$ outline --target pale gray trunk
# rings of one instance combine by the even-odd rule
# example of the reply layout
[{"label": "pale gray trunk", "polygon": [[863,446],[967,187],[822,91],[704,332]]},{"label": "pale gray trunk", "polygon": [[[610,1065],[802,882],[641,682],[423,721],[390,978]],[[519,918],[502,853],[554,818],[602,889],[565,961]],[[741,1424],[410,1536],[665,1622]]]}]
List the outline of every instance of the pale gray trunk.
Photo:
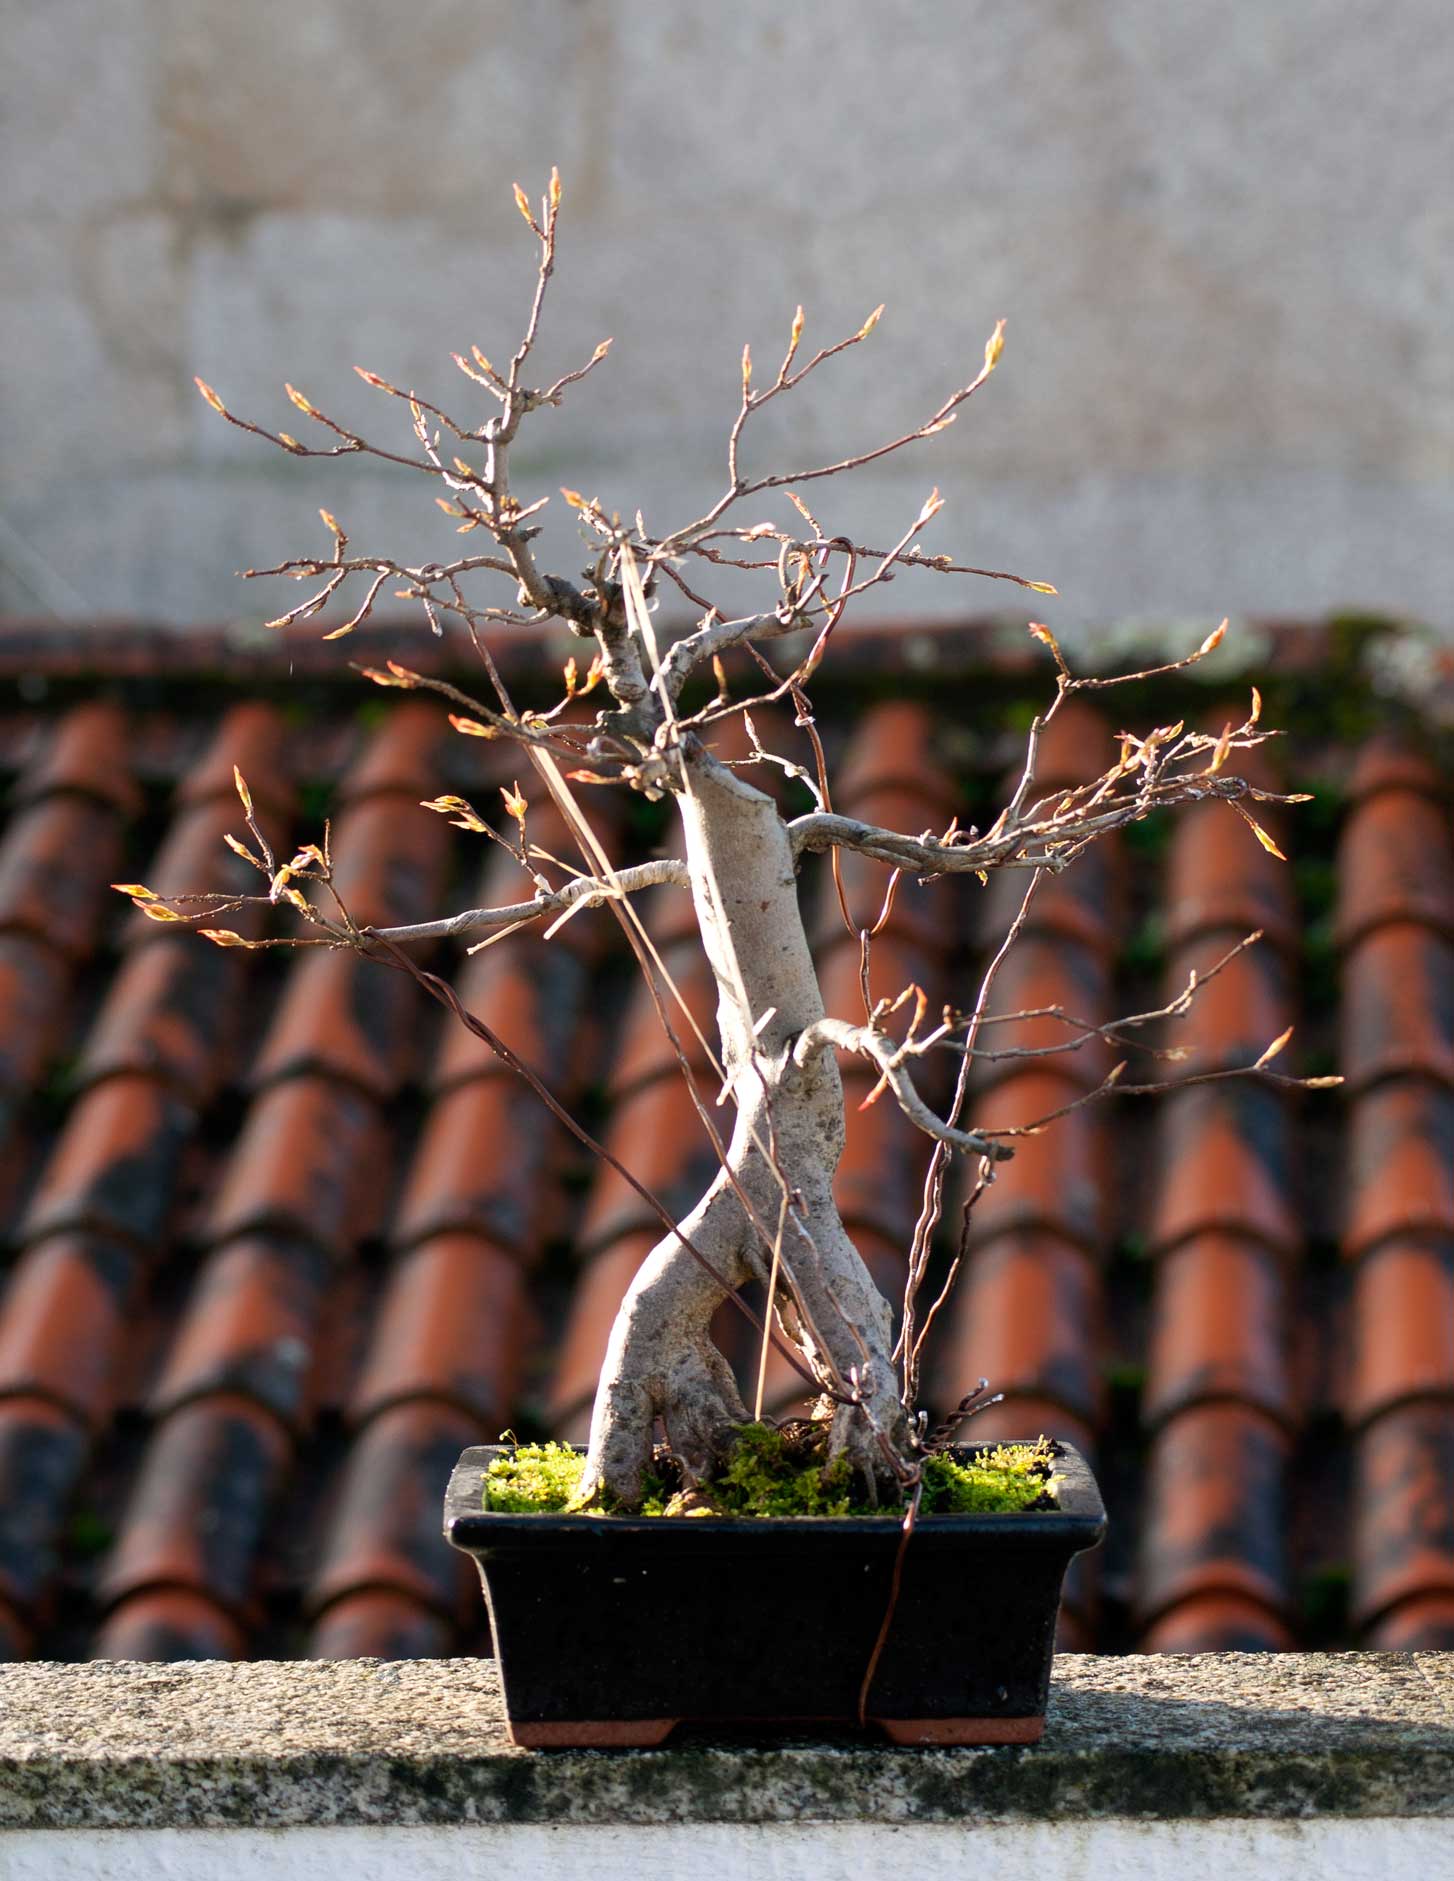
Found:
[{"label": "pale gray trunk", "polygon": [[[844,1139],[842,1084],[833,1052],[819,1051],[805,1068],[793,1064],[792,1044],[825,1013],[803,925],[789,833],[772,800],[691,744],[684,759],[688,790],[679,799],[699,930],[717,983],[722,1056],[737,1106],[727,1165],[681,1228],[727,1283],[767,1278],[785,1181],[792,1199],[782,1253],[802,1313],[789,1316],[821,1381],[856,1379],[867,1409],[841,1405],[835,1413],[832,1444],[878,1481],[889,1475],[881,1437],[900,1443],[904,1421],[891,1360],[892,1316],[842,1225],[831,1190]],[[730,1371],[708,1334],[723,1291],[674,1234],[660,1241],[637,1274],[614,1324],[595,1405],[585,1488],[604,1488],[626,1505],[637,1502],[658,1419],[689,1470],[704,1474],[722,1453],[729,1430],[748,1416]]]}]

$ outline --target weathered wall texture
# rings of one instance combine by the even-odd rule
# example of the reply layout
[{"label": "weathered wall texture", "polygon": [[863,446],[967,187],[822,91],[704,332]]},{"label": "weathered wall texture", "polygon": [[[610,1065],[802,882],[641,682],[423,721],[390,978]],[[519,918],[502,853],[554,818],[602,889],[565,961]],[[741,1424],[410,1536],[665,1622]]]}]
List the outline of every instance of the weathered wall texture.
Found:
[{"label": "weathered wall texture", "polygon": [[[872,344],[765,442],[802,456],[851,448],[928,411],[975,364],[996,315],[1011,321],[1002,371],[934,450],[865,478],[823,517],[885,542],[937,482],[951,502],[930,546],[1058,582],[1065,597],[1042,610],[1059,627],[1159,612],[1193,616],[1370,605],[1448,621],[1454,584],[1453,125],[1448,10],[1437,0],[1293,0],[1273,7],[1135,0],[939,4],[852,0],[828,7],[637,0],[4,0],[3,460],[0,464],[0,607],[66,617],[259,618],[300,597],[236,585],[230,571],[323,540],[314,507],[327,502],[356,541],[450,545],[421,480],[291,462],[222,425],[191,388],[199,371],[237,408],[286,427],[285,376],[337,413],[400,427],[348,370],[354,362],[471,404],[448,352],[507,349],[528,290],[529,242],[509,198],[514,177],[536,191],[559,162],[568,218],[545,364],[573,364],[612,333],[611,365],[562,413],[544,415],[521,461],[522,485],[576,484],[662,524],[694,514],[714,494],[743,339],[765,364],[802,300],[813,339],[853,328],[879,299],[890,309]],[[888,591],[895,613],[1015,605],[1017,591],[919,579]]]}]

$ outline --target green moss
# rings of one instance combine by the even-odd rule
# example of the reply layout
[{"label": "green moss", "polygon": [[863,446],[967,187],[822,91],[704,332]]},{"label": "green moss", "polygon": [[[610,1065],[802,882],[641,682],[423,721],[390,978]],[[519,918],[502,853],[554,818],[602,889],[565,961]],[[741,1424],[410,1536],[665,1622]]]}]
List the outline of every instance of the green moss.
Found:
[{"label": "green moss", "polygon": [[493,1460],[486,1473],[484,1488],[484,1508],[505,1513],[542,1513],[564,1511],[577,1490],[585,1459],[567,1446],[551,1443],[518,1445],[507,1455]]},{"label": "green moss", "polygon": [[1054,1496],[1053,1454],[1048,1440],[1041,1438],[1033,1445],[1000,1446],[977,1457],[972,1463],[964,1464],[941,1452],[927,1457],[923,1466],[924,1492],[921,1510],[923,1514],[1020,1512],[1031,1508]]},{"label": "green moss", "polygon": [[843,1515],[854,1513],[851,1473],[843,1458],[825,1466],[818,1446],[797,1445],[781,1430],[759,1422],[744,1427],[721,1477],[711,1485],[711,1494],[724,1514],[776,1516],[811,1515]]},{"label": "green moss", "polygon": [[[673,1486],[674,1471],[668,1458],[645,1480],[641,1514],[666,1517],[899,1515],[901,1508],[871,1505],[864,1499],[845,1461],[824,1462],[822,1428],[798,1423],[779,1428],[763,1424],[745,1425],[722,1471],[704,1490],[688,1492]],[[999,1447],[965,1464],[942,1452],[924,1459],[921,1514],[1016,1512],[1043,1505],[1054,1493],[1053,1452],[1044,1438],[1036,1444]],[[578,1491],[585,1459],[566,1445],[522,1444],[492,1462],[485,1477],[484,1506],[493,1511],[509,1513],[571,1512]]]}]

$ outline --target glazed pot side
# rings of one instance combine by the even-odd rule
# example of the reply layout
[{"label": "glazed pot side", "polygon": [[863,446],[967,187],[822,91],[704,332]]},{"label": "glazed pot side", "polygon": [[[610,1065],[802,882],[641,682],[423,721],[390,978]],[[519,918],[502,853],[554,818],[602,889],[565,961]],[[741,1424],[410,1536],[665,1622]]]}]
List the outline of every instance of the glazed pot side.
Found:
[{"label": "glazed pot side", "polygon": [[[675,1723],[857,1722],[860,1686],[887,1609],[901,1524],[886,1518],[641,1518],[492,1513],[482,1508],[485,1471],[508,1446],[467,1449],[451,1478],[445,1507],[445,1538],[475,1558],[484,1583],[513,1740],[524,1745],[659,1743]],[[865,1713],[901,1743],[1030,1742],[1042,1731],[1060,1589],[1070,1559],[1102,1539],[1106,1517],[1093,1475],[1073,1447],[1056,1445],[1057,1507],[1018,1514],[940,1515],[921,1519],[905,1553],[899,1595]],[[955,1455],[972,1461],[977,1446],[964,1446]]]}]

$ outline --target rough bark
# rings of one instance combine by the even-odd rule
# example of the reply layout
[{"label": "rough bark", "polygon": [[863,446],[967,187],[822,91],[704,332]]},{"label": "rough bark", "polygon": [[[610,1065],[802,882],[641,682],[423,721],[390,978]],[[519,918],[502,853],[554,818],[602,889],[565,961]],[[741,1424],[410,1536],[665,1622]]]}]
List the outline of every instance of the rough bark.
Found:
[{"label": "rough bark", "polygon": [[[678,797],[700,934],[716,981],[722,1058],[737,1109],[725,1167],[681,1228],[727,1283],[767,1278],[785,1184],[790,1198],[781,1256],[795,1331],[821,1381],[843,1389],[854,1378],[864,1404],[837,1406],[831,1441],[875,1481],[890,1474],[881,1439],[899,1442],[904,1424],[891,1358],[892,1316],[842,1225],[831,1191],[844,1140],[843,1089],[833,1051],[818,1051],[805,1066],[794,1061],[795,1041],[825,1015],[802,919],[789,831],[772,801],[688,740],[683,755],[683,789]],[[729,1369],[708,1335],[723,1290],[673,1234],[660,1242],[637,1273],[613,1328],[595,1406],[584,1489],[635,1504],[659,1420],[688,1471],[705,1474],[746,1412]]]}]

